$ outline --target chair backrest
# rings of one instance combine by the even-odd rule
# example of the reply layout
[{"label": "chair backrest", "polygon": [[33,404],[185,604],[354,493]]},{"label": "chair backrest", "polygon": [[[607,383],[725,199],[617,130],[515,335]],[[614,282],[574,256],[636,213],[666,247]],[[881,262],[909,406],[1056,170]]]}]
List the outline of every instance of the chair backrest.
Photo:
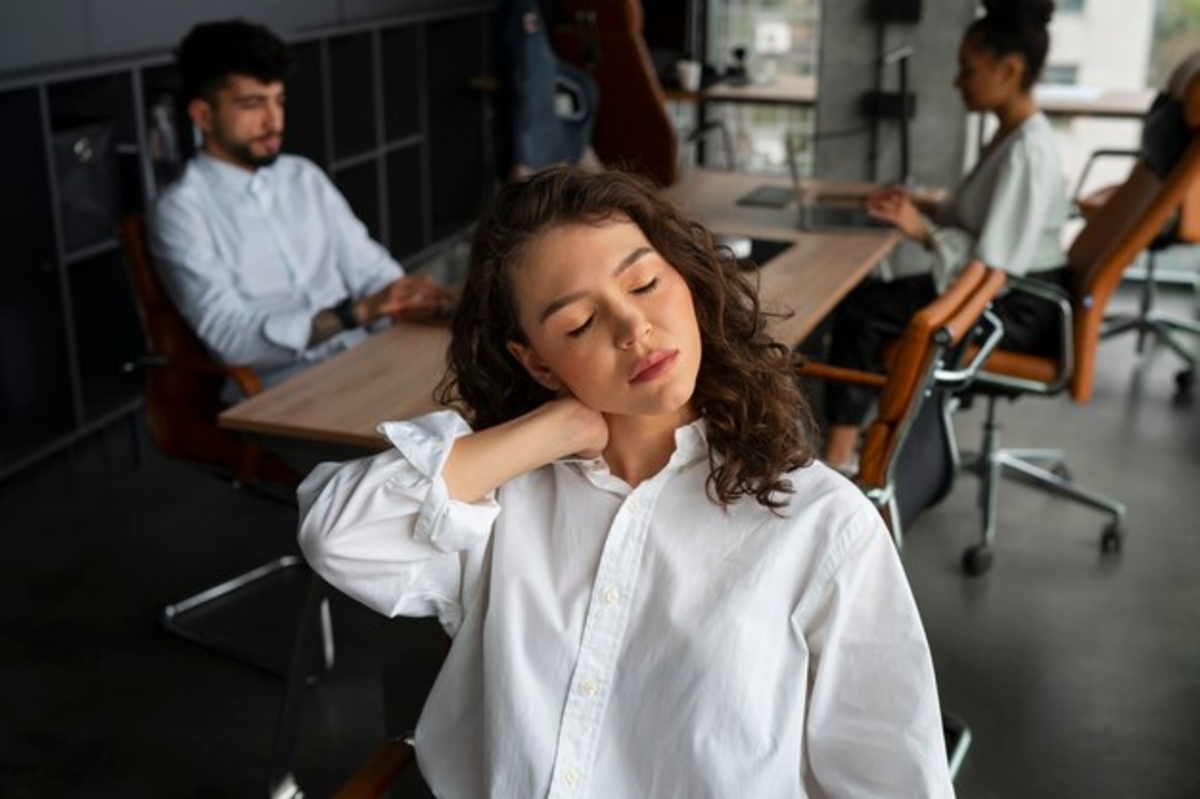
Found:
[{"label": "chair backrest", "polygon": [[258,391],[257,377],[243,367],[225,367],[214,360],[175,307],[161,281],[147,244],[145,222],[141,215],[129,215],[122,220],[122,241],[149,353],[146,398],[147,425],[157,447],[169,457],[185,459],[232,473],[239,480],[267,479],[287,484],[296,482],[294,472],[273,458],[264,458],[259,448],[248,446],[241,437],[217,426],[217,417],[226,405],[219,399],[226,379],[234,379],[246,394]]},{"label": "chair backrest", "polygon": [[879,396],[877,414],[865,431],[857,481],[866,487],[882,488],[892,484],[896,463],[907,436],[920,414],[922,403],[936,386],[937,372],[947,365],[951,355],[963,351],[985,310],[1004,285],[1006,277],[1002,271],[988,268],[976,260],[967,266],[948,289],[911,318],[899,340],[893,346],[886,380]]},{"label": "chair backrest", "polygon": [[[1200,240],[1200,114],[1200,51],[1183,61],[1174,72],[1164,96],[1147,115],[1143,151],[1129,175],[1085,225],[1070,248],[1067,259],[1074,272],[1074,367],[1068,387],[1075,402],[1087,402],[1092,394],[1097,346],[1106,305],[1119,285],[1125,269],[1149,246],[1176,210],[1181,211],[1179,232]],[[1164,141],[1176,143],[1168,156],[1150,149]]]},{"label": "chair backrest", "polygon": [[798,372],[801,376],[875,387],[880,390],[877,412],[865,431],[855,481],[881,511],[898,547],[902,545],[903,528],[923,510],[939,501],[951,488],[957,466],[954,443],[945,412],[945,400],[969,383],[996,347],[1003,332],[999,321],[987,309],[1006,283],[1006,274],[975,260],[967,265],[948,289],[912,317],[900,337],[889,343],[883,357],[888,369],[884,375],[812,362],[800,362]]},{"label": "chair backrest", "polygon": [[512,115],[513,165],[517,170],[536,170],[552,164],[580,162],[590,144],[597,106],[598,90],[593,79],[586,71],[557,59],[554,53],[536,0],[510,0],[502,6],[506,94],[510,101],[504,109]]},{"label": "chair backrest", "polygon": [[563,5],[572,23],[556,28],[554,42],[560,58],[590,71],[597,84],[600,96],[592,139],[597,154],[604,163],[645,174],[663,186],[673,184],[677,178],[678,145],[673,125],[666,109],[666,99],[642,34],[644,16],[639,0],[565,0]]}]

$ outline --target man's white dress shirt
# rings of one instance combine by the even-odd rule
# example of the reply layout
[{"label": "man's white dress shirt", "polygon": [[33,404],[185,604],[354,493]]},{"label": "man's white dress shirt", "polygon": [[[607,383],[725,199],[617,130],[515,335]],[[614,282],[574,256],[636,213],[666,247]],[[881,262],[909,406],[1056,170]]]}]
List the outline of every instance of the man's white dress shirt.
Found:
[{"label": "man's white dress shirt", "polygon": [[226,364],[250,366],[269,387],[308,365],[350,347],[366,337],[362,329],[345,331],[312,348],[307,347],[315,314],[349,297],[357,299],[383,288],[404,273],[400,266],[368,233],[329,178],[313,163],[298,156],[280,155],[274,164],[251,171],[219,161],[202,152],[190,161],[183,175],[158,198],[149,219],[150,247],[167,290],[189,324],[214,355]]},{"label": "man's white dress shirt", "polygon": [[441,471],[454,438],[471,432],[459,416],[445,410],[410,422],[381,426],[395,448],[369,459],[318,466],[300,488],[302,550],[316,570],[341,590],[386,615],[437,615],[454,642],[415,731],[419,767],[436,795],[450,799],[578,797],[597,799],[781,799],[785,797],[953,797],[929,649],[902,568],[878,513],[848,481],[818,462],[789,474],[795,492],[777,515],[749,498],[722,509],[704,494],[709,468],[703,421],[676,430],[676,450],[664,470],[632,490],[600,461],[562,460],[516,478],[474,505],[449,499]]}]

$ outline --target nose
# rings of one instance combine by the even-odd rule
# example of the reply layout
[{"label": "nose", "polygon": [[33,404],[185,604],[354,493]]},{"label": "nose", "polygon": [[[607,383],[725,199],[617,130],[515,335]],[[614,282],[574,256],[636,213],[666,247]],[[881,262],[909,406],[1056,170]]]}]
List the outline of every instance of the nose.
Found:
[{"label": "nose", "polygon": [[651,326],[644,313],[635,305],[629,305],[618,312],[615,316],[615,339],[617,347],[621,349],[628,349],[634,346],[650,332]]},{"label": "nose", "polygon": [[280,103],[267,103],[267,122],[269,130],[274,131],[278,131],[282,130],[284,118],[284,106]]}]

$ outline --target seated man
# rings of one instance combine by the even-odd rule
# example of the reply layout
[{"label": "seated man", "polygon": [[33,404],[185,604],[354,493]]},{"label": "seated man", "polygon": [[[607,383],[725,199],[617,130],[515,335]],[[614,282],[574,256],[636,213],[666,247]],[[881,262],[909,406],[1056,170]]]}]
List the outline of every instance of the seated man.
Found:
[{"label": "seated man", "polygon": [[[150,245],[168,292],[197,335],[222,362],[252,367],[267,387],[366,338],[366,330],[391,318],[427,318],[450,306],[450,295],[426,276],[406,276],[401,266],[375,241],[324,172],[306,158],[280,153],[284,126],[284,77],[292,59],[285,44],[267,29],[239,20],[198,25],[184,39],[176,52],[190,119],[203,135],[203,145],[180,178],[160,195],[149,217]],[[231,386],[225,399],[237,400]]]}]

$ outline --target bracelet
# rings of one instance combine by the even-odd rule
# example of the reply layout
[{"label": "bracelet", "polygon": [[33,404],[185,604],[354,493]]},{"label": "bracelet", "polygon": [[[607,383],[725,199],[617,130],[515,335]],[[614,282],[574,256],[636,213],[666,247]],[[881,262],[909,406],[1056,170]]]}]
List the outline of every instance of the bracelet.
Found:
[{"label": "bracelet", "polygon": [[941,228],[928,222],[926,235],[920,244],[927,250],[933,250],[937,244],[938,238],[942,232]]},{"label": "bracelet", "polygon": [[350,330],[360,327],[360,323],[354,312],[354,302],[352,298],[347,297],[332,308],[344,330]]}]

